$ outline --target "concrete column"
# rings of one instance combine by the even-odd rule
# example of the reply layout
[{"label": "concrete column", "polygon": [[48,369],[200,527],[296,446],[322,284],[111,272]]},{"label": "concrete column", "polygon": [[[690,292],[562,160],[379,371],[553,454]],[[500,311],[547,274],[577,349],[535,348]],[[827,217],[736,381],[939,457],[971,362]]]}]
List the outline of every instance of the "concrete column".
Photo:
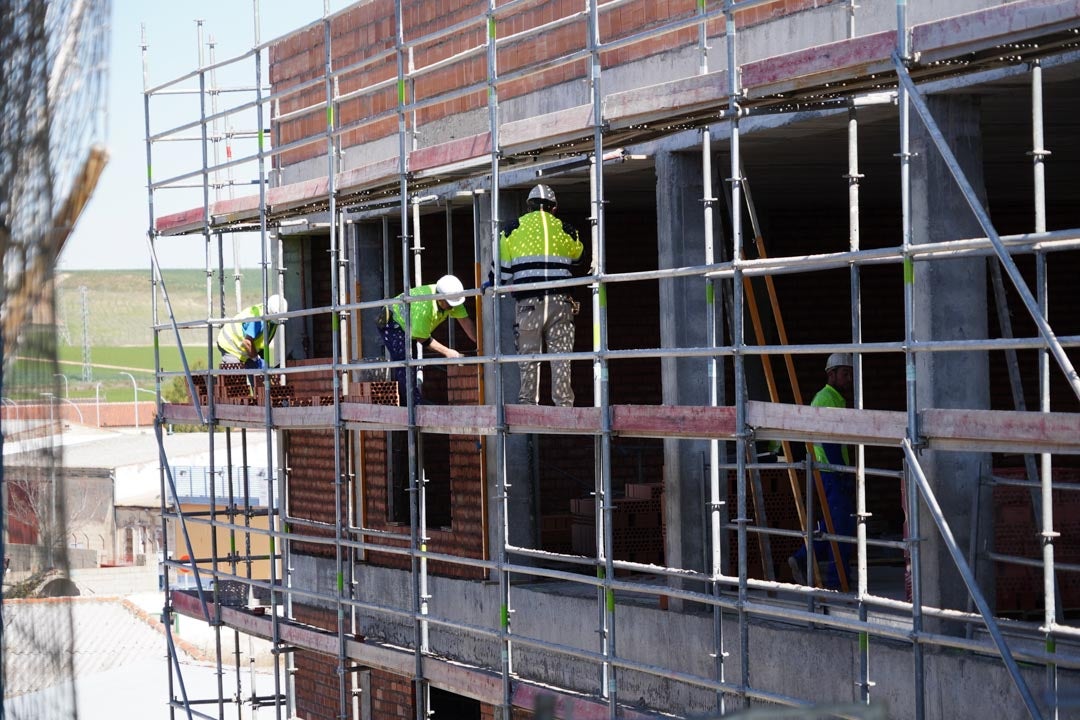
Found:
[{"label": "concrete column", "polygon": [[[980,339],[987,337],[986,261],[982,258],[925,261],[916,265],[914,280],[914,336],[916,340]],[[990,546],[993,520],[990,491],[979,483],[982,476],[989,472],[990,454],[975,452],[923,451],[920,461],[960,548],[968,553],[974,529],[977,533],[978,562],[973,562],[981,588],[991,605],[994,600],[993,566],[984,555]],[[921,122],[912,122],[912,227],[915,244],[979,236],[983,234]],[[918,409],[935,408],[987,409],[990,405],[988,360],[986,352],[943,352],[916,356]],[[986,204],[980,129],[980,106],[977,96],[930,96],[927,101],[939,126],[982,203]],[[923,600],[932,606],[966,610],[969,595],[929,513],[921,504],[920,521],[924,539],[922,554]]]},{"label": "concrete column", "polygon": [[[511,435],[507,437],[505,462],[507,483],[511,484],[508,493],[508,511],[509,537],[511,544],[534,548],[539,548],[535,447],[531,436]],[[495,301],[490,294],[484,299],[484,348],[487,355],[494,355],[497,333],[502,354],[512,354],[516,352],[513,330],[515,305],[508,294]],[[485,404],[516,403],[518,395],[519,375],[517,367],[511,364],[502,366],[504,389],[503,398],[497,397],[493,369],[490,365],[485,367]],[[491,195],[482,195],[479,200],[480,258],[481,268],[498,268],[492,263],[493,243],[491,235]],[[500,222],[512,220],[524,213],[527,192],[501,191],[499,196]],[[495,464],[495,444],[488,442],[488,472],[486,480],[489,499],[496,497],[496,484],[498,468]],[[493,510],[493,506],[489,504],[489,539],[491,548],[497,546],[501,541]],[[496,327],[494,320],[494,302],[500,302],[500,325]]]},{"label": "concrete column", "polygon": [[[658,259],[661,268],[704,263],[704,235],[702,163],[700,154],[665,152],[656,154]],[[669,439],[664,446],[665,521],[666,525],[665,552],[667,565],[703,571],[705,553],[704,494],[708,445],[706,441]],[[700,277],[687,277],[659,283],[659,304],[661,344],[664,348],[704,346],[707,340],[705,280]],[[665,405],[700,405],[708,395],[707,361],[699,358],[663,358],[662,363],[662,396]]]}]

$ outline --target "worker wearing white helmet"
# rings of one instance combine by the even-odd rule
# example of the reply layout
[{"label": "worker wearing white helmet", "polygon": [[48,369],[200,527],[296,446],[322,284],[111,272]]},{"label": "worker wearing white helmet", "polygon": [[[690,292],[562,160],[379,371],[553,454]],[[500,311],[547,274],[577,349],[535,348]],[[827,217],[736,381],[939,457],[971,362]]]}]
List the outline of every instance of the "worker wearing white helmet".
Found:
[{"label": "worker wearing white helmet", "polygon": [[247,368],[262,368],[266,366],[266,350],[273,339],[280,324],[286,321],[287,317],[276,317],[288,313],[288,302],[279,295],[273,295],[268,298],[265,309],[261,303],[248,307],[221,328],[217,337],[217,343],[222,363],[242,364]]},{"label": "worker wearing white helmet", "polygon": [[[820,474],[824,488],[829,512],[835,534],[852,537],[855,531],[854,502],[854,479],[851,474],[841,471],[821,470]],[[852,356],[848,353],[834,353],[828,356],[825,364],[826,384],[813,398],[810,406],[828,408],[847,408],[845,396],[850,394],[853,386],[853,369]],[[839,575],[830,544],[822,540],[813,542],[814,554],[821,568],[825,587],[839,588]],[[814,458],[817,463],[836,466],[851,466],[851,460],[848,447],[837,443],[814,444]],[[805,584],[806,549],[805,544],[788,560],[794,579],[801,584]],[[840,558],[847,578],[852,545],[848,543],[838,543]],[[818,530],[822,532],[826,530],[825,524],[819,520]]]},{"label": "worker wearing white helmet", "polygon": [[[426,349],[448,358],[462,357],[460,352],[443,344],[432,337],[432,333],[448,318],[455,318],[466,335],[475,343],[475,326],[465,307],[464,286],[455,275],[444,275],[436,283],[418,286],[410,290],[409,296],[422,296],[443,295],[447,296],[414,301],[409,303],[400,302],[404,294],[397,296],[398,302],[383,308],[377,322],[382,340],[392,360],[404,361],[406,353],[406,339],[404,327],[409,324],[413,340],[422,344]],[[406,400],[406,368],[402,366],[394,370],[399,389],[399,400],[403,405]],[[414,402],[423,403],[419,388],[414,385]]]},{"label": "worker wearing white helmet", "polygon": [[[548,185],[539,184],[530,191],[527,202],[529,212],[502,228],[500,236],[500,275],[502,283],[513,286],[512,294],[516,302],[514,330],[519,354],[537,354],[542,352],[567,353],[573,351],[574,335],[574,319],[579,307],[565,289],[553,288],[532,289],[527,286],[532,283],[572,278],[572,267],[582,259],[583,247],[576,230],[556,217],[557,203],[555,194]],[[552,360],[551,364],[552,376],[552,400],[555,405],[567,407],[574,405],[574,395],[571,385],[570,364],[569,360]],[[525,404],[539,404],[539,360],[521,363],[519,402]]]}]

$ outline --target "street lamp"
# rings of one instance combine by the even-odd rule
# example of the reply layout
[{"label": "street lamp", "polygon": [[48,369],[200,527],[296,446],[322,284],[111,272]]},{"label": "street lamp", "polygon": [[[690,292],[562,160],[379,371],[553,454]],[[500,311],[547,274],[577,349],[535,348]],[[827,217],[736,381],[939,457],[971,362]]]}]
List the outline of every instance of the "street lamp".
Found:
[{"label": "street lamp", "polygon": [[100,428],[101,427],[100,414],[100,392],[102,384],[101,382],[97,382],[95,386],[95,392],[96,414],[97,419],[96,426]]},{"label": "street lamp", "polygon": [[120,371],[120,375],[125,375],[130,378],[133,386],[134,408],[134,414],[135,428],[138,429],[139,427],[138,399],[137,394],[138,390],[135,379],[131,373]]},{"label": "street lamp", "polygon": [[68,379],[65,374],[59,373],[54,373],[52,377],[60,377],[64,382],[64,393],[63,397],[67,398],[70,397]]}]

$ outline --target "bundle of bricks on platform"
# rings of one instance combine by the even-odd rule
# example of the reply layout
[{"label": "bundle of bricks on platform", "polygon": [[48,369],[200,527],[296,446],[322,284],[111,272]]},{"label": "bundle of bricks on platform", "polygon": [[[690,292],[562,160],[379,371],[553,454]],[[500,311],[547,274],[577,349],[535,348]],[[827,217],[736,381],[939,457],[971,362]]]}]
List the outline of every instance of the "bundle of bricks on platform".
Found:
[{"label": "bundle of bricks on platform", "polygon": [[366,381],[364,382],[354,382],[349,384],[349,392],[345,399],[348,402],[383,405],[399,405],[398,386],[395,381]]},{"label": "bundle of bricks on platform", "polygon": [[[631,483],[626,485],[624,497],[613,499],[611,515],[614,559],[649,564],[662,564],[664,559],[664,531],[663,508],[664,500],[662,484]],[[595,498],[571,499],[571,550],[577,555],[596,556]]]}]

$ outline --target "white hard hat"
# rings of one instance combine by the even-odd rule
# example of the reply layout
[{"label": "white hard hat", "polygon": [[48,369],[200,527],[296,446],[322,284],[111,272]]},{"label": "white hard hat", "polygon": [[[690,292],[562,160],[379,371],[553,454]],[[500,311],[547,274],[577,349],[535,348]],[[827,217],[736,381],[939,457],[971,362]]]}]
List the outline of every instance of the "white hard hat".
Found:
[{"label": "white hard hat", "polygon": [[528,200],[537,200],[550,203],[553,205],[556,204],[556,198],[555,194],[551,188],[544,184],[538,184],[529,192]]},{"label": "white hard hat", "polygon": [[[453,275],[443,275],[437,282],[435,288],[437,293],[442,294],[455,294],[462,293],[464,289],[463,285],[459,279]],[[465,301],[465,297],[456,297],[454,298],[445,298],[445,300],[452,308],[460,305]]]},{"label": "white hard hat", "polygon": [[853,365],[851,353],[833,353],[828,356],[825,368],[825,372],[838,367],[852,367]]},{"label": "white hard hat", "polygon": [[[266,308],[266,314],[271,315],[276,315],[288,312],[288,303],[282,296],[274,294],[268,298]],[[288,318],[279,318],[272,321],[275,322],[285,322]]]}]

